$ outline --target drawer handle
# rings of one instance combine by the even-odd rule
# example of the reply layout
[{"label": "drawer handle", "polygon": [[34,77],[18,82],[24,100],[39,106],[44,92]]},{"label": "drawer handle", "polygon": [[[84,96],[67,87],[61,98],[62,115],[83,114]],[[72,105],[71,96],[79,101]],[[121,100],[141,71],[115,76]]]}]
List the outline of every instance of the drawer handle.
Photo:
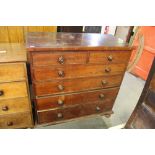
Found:
[{"label": "drawer handle", "polygon": [[63,89],[64,91],[64,86],[60,85],[58,85],[58,89],[62,91]]},{"label": "drawer handle", "polygon": [[110,55],[107,57],[108,61],[112,61],[113,59],[112,55]]},{"label": "drawer handle", "polygon": [[99,97],[100,99],[104,99],[105,97],[105,95],[104,94],[100,94]]},{"label": "drawer handle", "polygon": [[58,113],[57,116],[59,118],[63,118],[63,114],[62,113]]},{"label": "drawer handle", "polygon": [[59,104],[57,105],[63,105],[64,103],[64,101],[59,99],[57,103]]},{"label": "drawer handle", "polygon": [[7,122],[7,126],[13,126],[13,122]]},{"label": "drawer handle", "polygon": [[64,64],[65,59],[63,58],[65,57],[61,56],[58,58],[58,62],[61,64]]},{"label": "drawer handle", "polygon": [[101,110],[99,106],[97,106],[96,109],[97,112]]},{"label": "drawer handle", "polygon": [[64,71],[58,71],[58,75],[61,77],[64,77],[65,75]]},{"label": "drawer handle", "polygon": [[110,71],[111,73],[111,68],[107,67],[106,69],[105,67],[105,72],[109,73]]},{"label": "drawer handle", "polygon": [[105,80],[103,80],[101,81],[102,85],[106,85],[108,82]]},{"label": "drawer handle", "polygon": [[8,111],[9,110],[8,106],[3,106],[2,109],[4,111]]},{"label": "drawer handle", "polygon": [[0,90],[0,96],[3,96],[4,95],[4,91],[2,90]]}]

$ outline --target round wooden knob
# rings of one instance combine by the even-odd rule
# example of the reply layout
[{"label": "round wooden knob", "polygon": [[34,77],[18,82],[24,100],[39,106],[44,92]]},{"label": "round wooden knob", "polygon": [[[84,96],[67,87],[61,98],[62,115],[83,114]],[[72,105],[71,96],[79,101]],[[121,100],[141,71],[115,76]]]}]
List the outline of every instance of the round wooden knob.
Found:
[{"label": "round wooden knob", "polygon": [[2,90],[0,90],[0,96],[4,95],[4,91]]},{"label": "round wooden knob", "polygon": [[64,71],[58,71],[58,75],[61,77],[64,77],[65,75]]},{"label": "round wooden knob", "polygon": [[105,80],[103,80],[101,81],[102,85],[106,85],[108,82]]},{"label": "round wooden knob", "polygon": [[64,86],[60,85],[58,85],[58,89],[62,91],[63,89],[64,91]]},{"label": "round wooden knob", "polygon": [[96,109],[96,111],[100,111],[101,110],[99,106],[97,106]]},{"label": "round wooden knob", "polygon": [[57,116],[58,118],[62,118],[63,116],[63,114],[62,113],[58,113]]},{"label": "round wooden knob", "polygon": [[64,103],[64,101],[60,99],[59,99],[57,103],[60,105],[63,105]]},{"label": "round wooden knob", "polygon": [[13,122],[7,122],[7,126],[13,126]]},{"label": "round wooden knob", "polygon": [[105,70],[105,72],[109,73],[111,70],[111,68],[107,67]]},{"label": "round wooden knob", "polygon": [[58,62],[61,64],[64,64],[65,59],[63,58],[65,57],[61,56],[58,58]]},{"label": "round wooden knob", "polygon": [[104,99],[105,95],[104,94],[100,94],[99,97],[100,99]]},{"label": "round wooden knob", "polygon": [[112,55],[110,55],[107,57],[108,61],[112,61],[113,59]]},{"label": "round wooden knob", "polygon": [[3,106],[2,109],[4,111],[8,111],[9,110],[8,106]]}]

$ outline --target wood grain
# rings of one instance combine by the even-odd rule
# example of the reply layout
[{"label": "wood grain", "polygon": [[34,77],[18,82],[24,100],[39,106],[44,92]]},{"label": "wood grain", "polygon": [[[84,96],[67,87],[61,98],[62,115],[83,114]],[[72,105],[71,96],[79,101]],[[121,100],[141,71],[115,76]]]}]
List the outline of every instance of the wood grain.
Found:
[{"label": "wood grain", "polygon": [[[32,69],[32,75],[35,81],[42,81],[58,79],[63,79],[78,78],[82,77],[99,76],[103,76],[116,75],[123,74],[126,68],[126,64],[120,64],[114,65],[116,64],[113,64],[109,65],[66,65],[62,67],[61,66],[57,66],[41,67],[36,67]],[[63,71],[65,75],[64,77],[60,77],[58,74],[59,71]],[[110,72],[107,72],[105,71],[107,68],[110,69]]]},{"label": "wood grain", "polygon": [[[113,87],[120,86],[123,76],[121,75],[114,75],[116,76],[111,76],[103,77],[105,76],[97,77],[81,78],[77,79],[61,80],[56,80],[49,82],[38,82],[33,84],[34,90],[36,96],[43,96],[55,94],[71,93],[72,92],[84,91],[97,89],[108,88]],[[61,85],[64,87],[64,90],[60,90],[59,91],[58,86]]]},{"label": "wood grain", "polygon": [[3,82],[17,81],[26,80],[26,76],[25,65],[24,63],[4,63],[2,64],[1,62],[0,67],[0,83]]}]

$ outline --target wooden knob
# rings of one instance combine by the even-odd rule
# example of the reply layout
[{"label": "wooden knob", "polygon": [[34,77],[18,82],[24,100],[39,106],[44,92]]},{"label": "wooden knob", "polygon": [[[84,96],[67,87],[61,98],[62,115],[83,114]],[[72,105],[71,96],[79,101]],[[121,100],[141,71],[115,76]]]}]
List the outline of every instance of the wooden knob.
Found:
[{"label": "wooden knob", "polygon": [[103,80],[101,81],[102,85],[106,85],[108,82],[105,80]]},{"label": "wooden knob", "polygon": [[3,106],[2,109],[4,111],[8,111],[9,110],[8,106]]},{"label": "wooden knob", "polygon": [[105,70],[105,72],[109,73],[111,70],[111,68],[107,67]]},{"label": "wooden knob", "polygon": [[64,103],[64,101],[60,99],[59,99],[57,103],[60,105],[63,105]]},{"label": "wooden knob", "polygon": [[13,122],[7,122],[7,126],[13,126]]},{"label": "wooden knob", "polygon": [[65,75],[64,71],[58,71],[58,75],[61,77],[64,77]]},{"label": "wooden knob", "polygon": [[62,91],[63,89],[64,91],[64,86],[60,85],[58,85],[58,89]]},{"label": "wooden knob", "polygon": [[104,94],[100,94],[99,97],[100,99],[104,99],[105,95]]},{"label": "wooden knob", "polygon": [[99,106],[97,106],[96,109],[96,111],[100,111],[101,110]]},{"label": "wooden knob", "polygon": [[58,62],[61,64],[64,64],[65,59],[63,58],[65,57],[61,56],[58,58]]},{"label": "wooden knob", "polygon": [[112,55],[110,55],[107,57],[108,61],[112,61],[113,59]]},{"label": "wooden knob", "polygon": [[63,118],[63,114],[62,113],[58,113],[57,116],[59,118]]},{"label": "wooden knob", "polygon": [[4,95],[4,91],[2,90],[0,90],[0,96],[3,96]]}]

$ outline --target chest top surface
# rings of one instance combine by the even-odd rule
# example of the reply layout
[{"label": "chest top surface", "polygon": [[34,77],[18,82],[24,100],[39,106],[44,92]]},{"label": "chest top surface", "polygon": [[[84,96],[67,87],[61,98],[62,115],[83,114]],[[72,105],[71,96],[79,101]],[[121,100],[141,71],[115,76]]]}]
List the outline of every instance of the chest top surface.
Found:
[{"label": "chest top surface", "polygon": [[27,60],[26,52],[26,48],[25,48],[24,44],[18,43],[0,43],[0,63],[11,62],[26,62]]},{"label": "chest top surface", "polygon": [[91,33],[65,33],[57,32],[59,33],[45,32],[31,32],[27,34],[26,41],[26,47],[28,51],[37,51],[44,50],[42,51],[55,50],[100,50],[131,50],[131,46],[130,48],[127,43],[122,42],[121,40],[117,38],[112,35],[99,34]]}]

